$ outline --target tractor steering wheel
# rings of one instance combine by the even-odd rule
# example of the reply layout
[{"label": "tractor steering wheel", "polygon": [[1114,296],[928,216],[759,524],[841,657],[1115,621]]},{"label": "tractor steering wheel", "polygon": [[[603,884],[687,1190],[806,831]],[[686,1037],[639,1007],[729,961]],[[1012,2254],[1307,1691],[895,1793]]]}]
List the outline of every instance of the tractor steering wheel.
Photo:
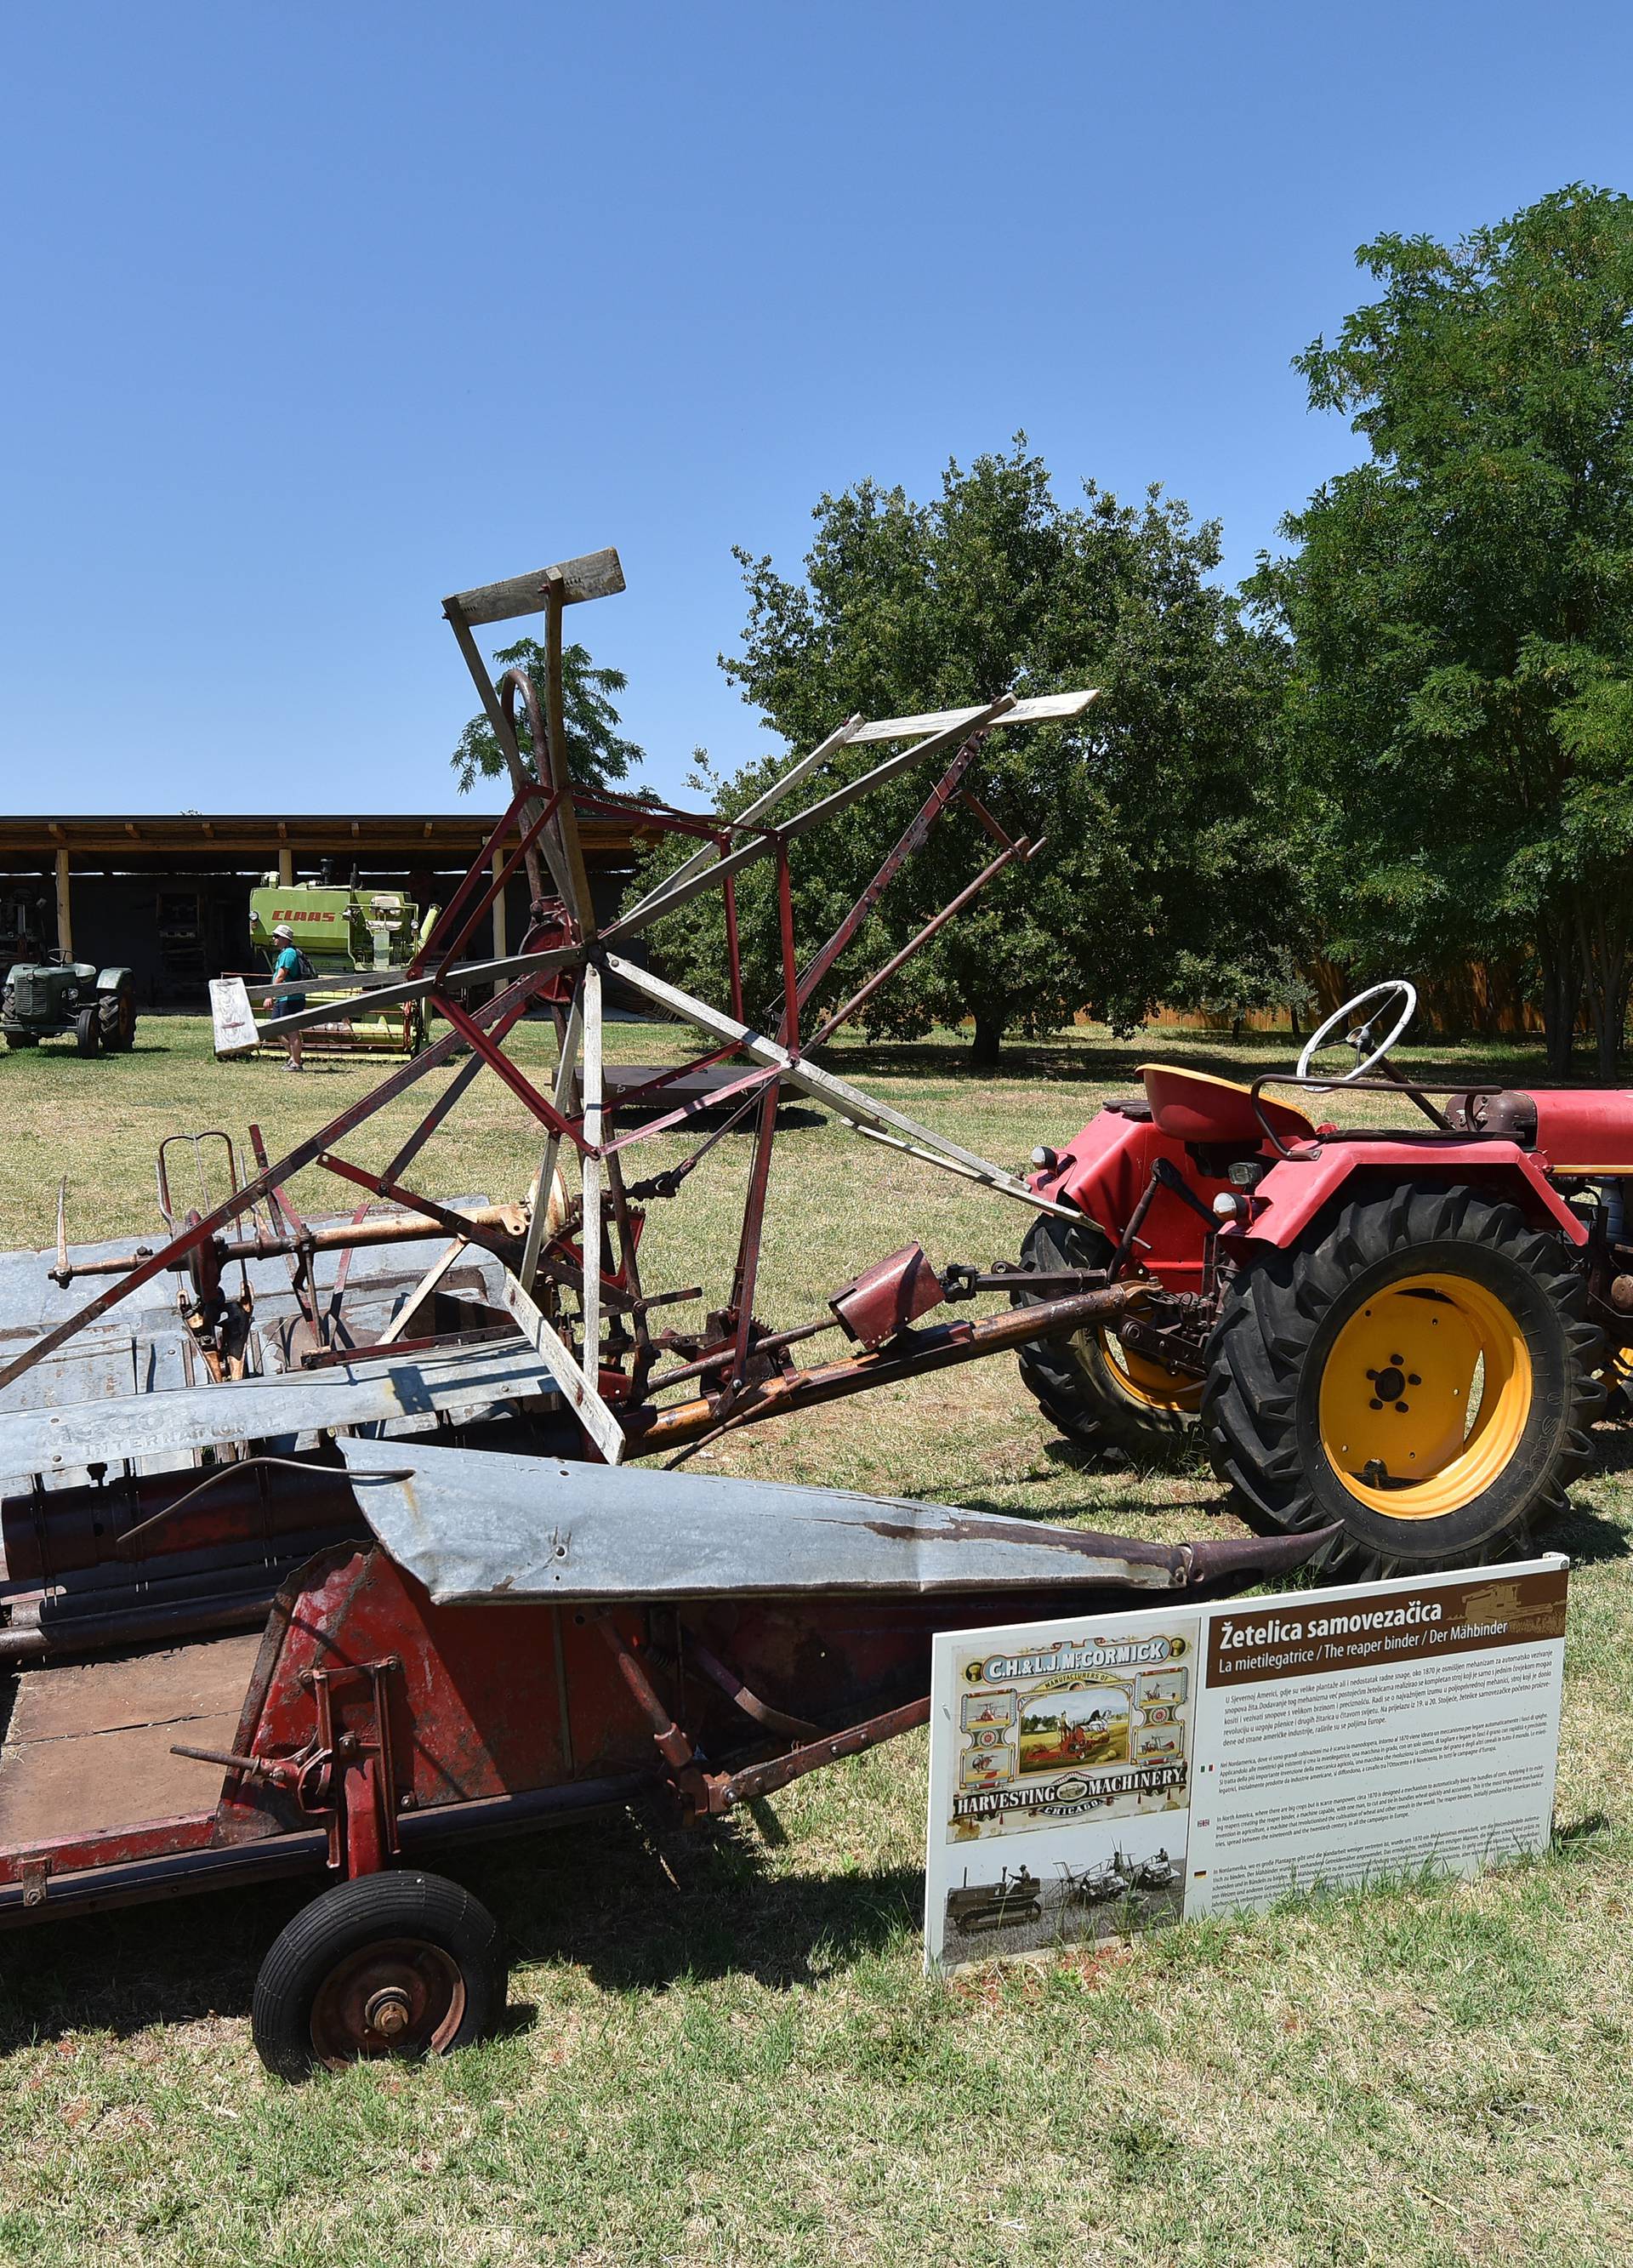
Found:
[{"label": "tractor steering wheel", "polygon": [[[1335,1086],[1357,1081],[1386,1057],[1400,1041],[1416,1012],[1416,990],[1409,981],[1395,979],[1379,983],[1342,1005],[1319,1027],[1304,1047],[1298,1062],[1297,1075],[1301,1081],[1309,1078],[1311,1063],[1350,1019],[1375,1001],[1379,1004],[1363,1023],[1344,1031],[1341,1043],[1353,1049],[1356,1059],[1352,1066],[1329,1083]],[[1387,1012],[1387,1004],[1397,998],[1401,1003],[1401,1011],[1387,1035],[1374,1047],[1373,1034]]]}]

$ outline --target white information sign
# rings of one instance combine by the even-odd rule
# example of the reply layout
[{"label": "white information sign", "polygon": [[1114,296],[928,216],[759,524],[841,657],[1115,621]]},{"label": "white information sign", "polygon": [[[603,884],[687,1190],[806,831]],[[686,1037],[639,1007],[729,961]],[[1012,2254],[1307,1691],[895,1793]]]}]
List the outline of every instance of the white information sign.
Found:
[{"label": "white information sign", "polygon": [[242,977],[211,978],[210,984],[215,1054],[219,1058],[248,1052],[257,1046],[260,1037],[246,986]]},{"label": "white information sign", "polygon": [[1462,1874],[1547,1846],[1551,1830],[1567,1598],[1568,1563],[1553,1555],[1533,1562],[1189,1607],[1162,1608],[947,1634],[934,1640],[925,1948],[931,1967],[1098,1940],[1179,1919],[1261,1906],[1284,1895],[1435,1870]]}]

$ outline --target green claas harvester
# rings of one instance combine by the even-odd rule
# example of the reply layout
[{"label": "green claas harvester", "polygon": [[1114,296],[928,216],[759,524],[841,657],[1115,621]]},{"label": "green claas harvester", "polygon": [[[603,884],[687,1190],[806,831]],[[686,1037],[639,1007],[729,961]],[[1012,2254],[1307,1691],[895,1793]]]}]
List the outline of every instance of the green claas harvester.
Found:
[{"label": "green claas harvester", "polygon": [[51,961],[15,962],[7,972],[0,998],[0,1029],[11,1049],[30,1048],[46,1038],[72,1033],[79,1055],[127,1051],[134,1045],[136,1021],[132,973],[128,968],[99,968],[89,962]]},{"label": "green claas harvester", "polygon": [[[306,981],[308,1005],[315,1005],[325,988],[354,996],[374,984],[385,986],[399,976],[436,919],[438,908],[421,909],[400,890],[336,881],[327,866],[318,881],[285,882],[270,874],[250,894],[250,943],[263,960],[262,971],[216,981],[211,991],[219,1025],[223,1003],[216,998],[222,985],[242,985],[254,1008],[267,995],[277,949],[272,931],[286,924],[314,974]],[[306,1029],[305,1045],[315,1052],[357,1052],[414,1056],[425,1043],[424,1012],[419,1001],[394,1005],[372,1016],[357,1012],[355,1002],[349,1015]],[[262,1043],[276,1048],[280,1044],[275,1027]]]}]

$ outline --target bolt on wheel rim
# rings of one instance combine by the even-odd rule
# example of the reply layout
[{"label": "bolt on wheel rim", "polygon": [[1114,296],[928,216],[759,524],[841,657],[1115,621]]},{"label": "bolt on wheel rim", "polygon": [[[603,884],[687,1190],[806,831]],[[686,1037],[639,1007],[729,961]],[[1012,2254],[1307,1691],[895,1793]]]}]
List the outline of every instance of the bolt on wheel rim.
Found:
[{"label": "bolt on wheel rim", "polygon": [[1493,1484],[1512,1458],[1526,1431],[1534,1389],[1529,1350],[1519,1322],[1499,1298],[1467,1278],[1433,1273],[1406,1278],[1362,1303],[1341,1327],[1323,1368],[1319,1397],[1319,1425],[1323,1450],[1345,1490],[1361,1503],[1397,1520],[1430,1520],[1460,1509]]},{"label": "bolt on wheel rim", "polygon": [[321,1983],[312,2007],[311,2034],[314,2053],[329,2068],[385,2056],[421,2056],[443,2052],[457,2036],[466,2014],[466,1984],[457,1961],[442,1948],[425,1940],[401,1939],[375,1942],[339,1961]]}]

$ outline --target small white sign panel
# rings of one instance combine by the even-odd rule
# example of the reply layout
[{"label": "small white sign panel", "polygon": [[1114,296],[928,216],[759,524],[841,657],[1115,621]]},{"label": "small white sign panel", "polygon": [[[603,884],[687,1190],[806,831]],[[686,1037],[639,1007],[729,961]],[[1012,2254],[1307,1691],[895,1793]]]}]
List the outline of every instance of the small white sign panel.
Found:
[{"label": "small white sign panel", "polygon": [[214,1051],[217,1058],[246,1052],[257,1047],[260,1038],[246,983],[241,977],[212,978],[210,983]]},{"label": "small white sign panel", "polygon": [[1428,1869],[1460,1874],[1547,1846],[1551,1830],[1566,1611],[1568,1563],[1552,1556],[1534,1562],[1173,1609],[1159,1609],[948,1634],[934,1640],[925,1938],[927,1964],[937,1967],[1118,1935],[1182,1918],[1262,1905],[1290,1891],[1362,1884]]}]

